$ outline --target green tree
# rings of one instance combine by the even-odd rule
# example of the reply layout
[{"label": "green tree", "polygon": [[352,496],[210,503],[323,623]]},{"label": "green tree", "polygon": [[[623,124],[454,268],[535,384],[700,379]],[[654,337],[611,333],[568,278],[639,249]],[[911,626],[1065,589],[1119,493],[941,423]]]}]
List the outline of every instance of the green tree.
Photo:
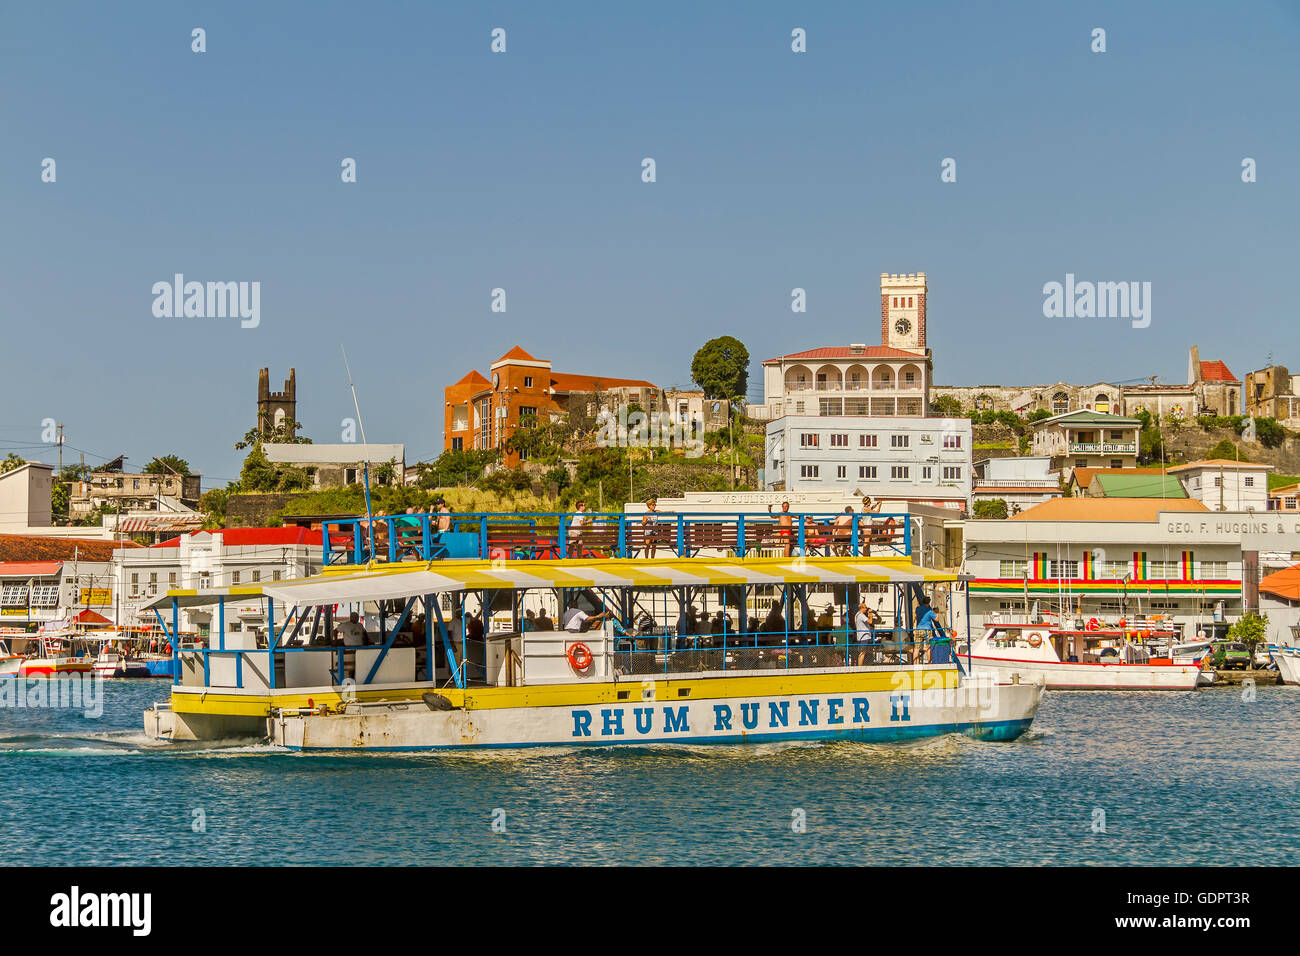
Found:
[{"label": "green tree", "polygon": [[0,474],[6,473],[27,464],[26,460],[11,451],[6,456],[3,461],[0,461]]},{"label": "green tree", "polygon": [[272,427],[264,436],[260,434],[260,429],[256,426],[247,431],[243,437],[233,445],[237,451],[258,443],[281,444],[285,443],[300,444],[309,444],[313,441],[306,436],[294,434],[302,428],[300,423],[287,417]]},{"label": "green tree", "polygon": [[188,475],[192,474],[189,463],[178,456],[170,454],[153,458],[143,469],[143,473],[150,474],[169,474]]},{"label": "green tree", "polygon": [[973,516],[978,519],[1006,519],[1008,515],[1007,502],[1003,499],[994,499],[975,501],[973,507]]},{"label": "green tree", "polygon": [[1241,450],[1240,446],[1225,438],[1207,451],[1204,457],[1208,459],[1217,459],[1238,460],[1248,463],[1251,459]]},{"label": "green tree", "polygon": [[938,417],[951,417],[955,418],[964,416],[962,404],[955,396],[944,395],[938,397],[931,402],[931,414]]},{"label": "green tree", "polygon": [[1230,640],[1237,641],[1246,644],[1253,654],[1256,645],[1266,641],[1268,619],[1267,615],[1260,615],[1254,612],[1248,612],[1229,628],[1227,635]]},{"label": "green tree", "polygon": [[395,458],[391,458],[388,462],[381,463],[375,466],[372,471],[372,475],[376,483],[383,485],[395,484],[397,476],[397,462]]},{"label": "green tree", "polygon": [[747,390],[749,354],[744,345],[737,339],[731,336],[721,336],[708,341],[695,353],[691,368],[692,379],[710,399],[729,399],[733,396],[745,394]]},{"label": "green tree", "polygon": [[239,487],[242,492],[271,492],[276,490],[278,479],[275,468],[267,458],[260,442],[255,442],[241,469]]}]

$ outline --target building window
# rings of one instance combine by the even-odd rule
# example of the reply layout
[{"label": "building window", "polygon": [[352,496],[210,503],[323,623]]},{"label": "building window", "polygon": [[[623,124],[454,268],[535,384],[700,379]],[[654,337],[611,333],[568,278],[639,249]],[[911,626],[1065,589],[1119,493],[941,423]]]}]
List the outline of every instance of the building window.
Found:
[{"label": "building window", "polygon": [[896,480],[910,480],[910,468],[907,466],[891,466],[891,479]]},{"label": "building window", "polygon": [[878,447],[878,436],[874,434],[863,434],[859,436],[859,447],[868,448],[874,448]]},{"label": "building window", "polygon": [[830,437],[832,447],[842,447],[847,448],[849,443],[848,440],[849,436],[846,434],[837,434],[833,433]]},{"label": "building window", "polygon": [[231,577],[231,581],[232,585],[238,585],[240,582],[240,572],[236,570],[232,572]]},{"label": "building window", "polygon": [[1053,396],[1052,403],[1052,411],[1054,415],[1064,414],[1069,411],[1069,398],[1067,393],[1059,392]]},{"label": "building window", "polygon": [[1254,476],[1245,476],[1243,480],[1246,487],[1254,487]]},{"label": "building window", "polygon": [[1200,578],[1205,579],[1216,579],[1218,580],[1227,579],[1228,575],[1228,562],[1224,561],[1199,561]]},{"label": "building window", "polygon": [[819,477],[819,466],[815,465],[800,465],[800,477],[806,479],[815,479]]},{"label": "building window", "polygon": [[962,480],[962,468],[959,466],[944,466],[942,474],[945,481],[958,481]]},{"label": "building window", "polygon": [[1121,560],[1106,560],[1094,565],[1093,574],[1095,579],[1123,579],[1131,569],[1128,562]]},{"label": "building window", "polygon": [[859,466],[859,478],[864,479],[877,479],[877,466]]},{"label": "building window", "polygon": [[257,583],[261,581],[261,574],[260,569],[254,569],[251,573],[252,582]]},{"label": "building window", "polygon": [[815,448],[819,447],[819,433],[800,433],[800,446],[806,448]]},{"label": "building window", "polygon": [[962,436],[959,434],[949,434],[945,433],[943,437],[943,448],[948,449],[962,449]]},{"label": "building window", "polygon": [[1079,458],[1075,460],[1075,466],[1079,468],[1083,468],[1087,467],[1087,458]]},{"label": "building window", "polygon": [[1053,578],[1070,579],[1077,578],[1078,574],[1078,566],[1079,562],[1076,560],[1054,560],[1050,562],[1049,576]]},{"label": "building window", "polygon": [[524,376],[524,388],[533,388],[533,378],[530,376]]},{"label": "building window", "polygon": [[842,479],[847,478],[847,466],[841,465],[837,467],[837,478]]},{"label": "building window", "polygon": [[1024,578],[1027,572],[1028,564],[1027,560],[999,560],[999,576],[1003,578]]},{"label": "building window", "polygon": [[924,481],[929,481],[932,477],[932,466],[922,466],[921,479]]},{"label": "building window", "polygon": [[1222,487],[1222,478],[1219,476],[1215,476],[1213,487],[1218,488]]},{"label": "building window", "polygon": [[896,434],[891,436],[891,448],[908,448],[910,443],[910,436],[906,434]]},{"label": "building window", "polygon": [[1178,580],[1181,576],[1180,562],[1175,560],[1152,560],[1148,562],[1147,580]]},{"label": "building window", "polygon": [[177,582],[177,572],[169,572],[168,577],[168,581],[170,586],[174,586]]},{"label": "building window", "polygon": [[463,438],[459,437],[452,438],[451,446],[452,450],[459,451],[463,451]]}]

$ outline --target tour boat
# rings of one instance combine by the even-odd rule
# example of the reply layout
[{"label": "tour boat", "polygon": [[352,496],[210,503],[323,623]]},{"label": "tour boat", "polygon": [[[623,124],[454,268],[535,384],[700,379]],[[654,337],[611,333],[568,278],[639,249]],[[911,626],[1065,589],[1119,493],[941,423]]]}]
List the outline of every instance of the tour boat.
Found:
[{"label": "tour boat", "polygon": [[[1043,697],[1043,683],[1028,676],[968,675],[951,656],[950,632],[939,629],[914,601],[939,588],[964,602],[965,580],[956,574],[914,566],[905,556],[769,557],[738,549],[723,557],[640,558],[621,552],[564,559],[441,558],[331,566],[314,577],[238,587],[169,592],[149,605],[172,636],[183,608],[210,609],[213,627],[207,644],[173,642],[178,669],[170,697],[143,714],[147,734],[172,741],[259,737],[293,750],[414,750],[688,744],[737,744],[808,740],[894,741],[956,733],[987,740],[1012,740],[1029,728]],[[809,604],[831,600],[842,610],[866,596],[881,606],[892,595],[886,624],[869,633],[831,624]],[[224,629],[226,602],[266,601],[266,636]],[[366,645],[336,643],[332,621],[351,609],[374,631]],[[698,602],[716,609],[711,630],[694,621]],[[600,624],[589,631],[574,625],[576,609]],[[691,540],[715,540],[713,528],[690,528]],[[572,630],[547,629],[553,613],[571,623]],[[724,528],[730,542],[744,542],[744,534]],[[485,533],[483,556],[493,545]]]},{"label": "tour boat", "polygon": [[[1004,677],[1019,674],[1024,679],[1045,681],[1047,689],[1132,690],[1193,690],[1201,681],[1202,670],[1199,662],[1176,662],[1171,658],[1154,656],[1142,642],[1151,638],[1150,629],[1110,628],[1096,621],[1094,628],[1064,628],[1051,623],[1003,623],[994,621],[960,658],[964,661],[969,657],[973,670],[985,669]],[[1169,647],[1172,633],[1164,636]]]}]

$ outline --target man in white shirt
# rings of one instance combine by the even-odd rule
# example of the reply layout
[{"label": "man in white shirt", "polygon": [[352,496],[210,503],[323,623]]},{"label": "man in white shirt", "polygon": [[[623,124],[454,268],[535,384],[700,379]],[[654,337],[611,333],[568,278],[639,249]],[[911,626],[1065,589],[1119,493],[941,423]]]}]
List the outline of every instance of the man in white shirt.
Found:
[{"label": "man in white shirt", "polygon": [[568,608],[564,613],[562,619],[562,629],[568,632],[580,633],[609,617],[608,612],[603,611],[594,615],[589,615],[577,606]]},{"label": "man in white shirt", "polygon": [[361,646],[367,643],[367,633],[364,628],[359,622],[359,616],[357,612],[351,612],[348,621],[340,625],[339,632],[345,646]]}]

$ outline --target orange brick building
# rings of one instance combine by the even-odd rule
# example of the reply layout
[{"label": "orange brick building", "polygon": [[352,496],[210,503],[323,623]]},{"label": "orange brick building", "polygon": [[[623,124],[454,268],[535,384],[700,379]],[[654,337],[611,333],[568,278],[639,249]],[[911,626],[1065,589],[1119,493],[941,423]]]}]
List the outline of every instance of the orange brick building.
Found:
[{"label": "orange brick building", "polygon": [[585,395],[589,404],[599,403],[600,409],[584,409],[590,413],[636,402],[648,414],[662,409],[662,390],[648,381],[612,377],[553,372],[549,360],[537,359],[517,345],[491,365],[488,378],[474,370],[445,389],[444,450],[500,449],[507,467],[519,463],[519,456],[504,449],[505,442],[515,430],[531,421],[542,423],[556,421],[568,413],[571,396]]}]

